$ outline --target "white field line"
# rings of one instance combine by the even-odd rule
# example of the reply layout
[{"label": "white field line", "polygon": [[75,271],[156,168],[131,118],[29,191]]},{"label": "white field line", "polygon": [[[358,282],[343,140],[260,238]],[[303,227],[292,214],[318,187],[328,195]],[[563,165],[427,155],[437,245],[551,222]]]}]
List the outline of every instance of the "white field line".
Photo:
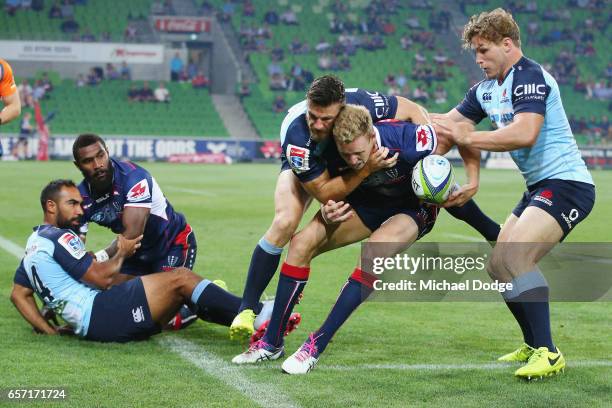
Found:
[{"label": "white field line", "polygon": [[[239,367],[227,362],[198,345],[186,340],[176,337],[166,337],[159,340],[160,344],[204,371],[209,375],[219,380],[238,391],[262,407],[282,407],[287,408],[300,407],[288,398],[285,393],[279,393],[274,385],[263,383],[257,383],[246,377]],[[20,260],[24,253],[23,249],[5,237],[0,236],[0,247]]]},{"label": "white field line", "polygon": [[[412,371],[454,371],[477,370],[502,370],[518,368],[521,364],[500,363],[446,364],[370,364],[352,365],[348,366],[344,365],[325,365],[324,363],[316,366],[316,371],[356,371],[379,370]],[[578,360],[574,361],[570,360],[567,364],[568,369],[575,368],[612,367],[612,361],[608,360]],[[244,367],[250,369],[260,369],[281,370],[277,365],[261,364],[263,365],[250,365]]]},{"label": "white field line", "polygon": [[203,190],[189,189],[177,187],[169,186],[168,186],[163,189],[173,191],[187,193],[189,194],[198,195],[210,197],[217,197],[217,194]]},{"label": "white field line", "polygon": [[159,340],[160,344],[171,351],[179,355],[186,360],[204,371],[209,375],[221,381],[227,385],[235,389],[262,407],[282,407],[289,408],[298,406],[283,392],[279,392],[278,387],[273,384],[252,381],[245,374],[243,368],[226,361],[207,351],[202,347],[185,339],[167,336]]}]

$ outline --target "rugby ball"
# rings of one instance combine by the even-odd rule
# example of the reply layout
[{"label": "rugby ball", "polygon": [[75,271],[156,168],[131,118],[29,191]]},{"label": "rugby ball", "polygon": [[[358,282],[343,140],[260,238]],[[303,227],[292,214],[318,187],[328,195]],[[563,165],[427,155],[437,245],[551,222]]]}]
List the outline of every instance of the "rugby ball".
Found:
[{"label": "rugby ball", "polygon": [[412,174],[412,187],[416,196],[420,199],[430,203],[441,204],[445,202],[453,191],[458,187],[455,182],[455,177],[453,168],[451,164],[445,157],[438,155],[430,155],[419,161],[414,167]]}]

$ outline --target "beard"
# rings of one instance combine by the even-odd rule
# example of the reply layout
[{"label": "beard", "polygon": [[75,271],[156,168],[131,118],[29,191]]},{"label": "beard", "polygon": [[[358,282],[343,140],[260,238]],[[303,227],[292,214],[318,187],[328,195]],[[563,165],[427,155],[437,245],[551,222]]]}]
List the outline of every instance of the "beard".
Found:
[{"label": "beard", "polygon": [[78,235],[79,234],[80,224],[80,218],[82,217],[65,218],[58,214],[57,223],[58,228],[71,230],[77,234]]}]

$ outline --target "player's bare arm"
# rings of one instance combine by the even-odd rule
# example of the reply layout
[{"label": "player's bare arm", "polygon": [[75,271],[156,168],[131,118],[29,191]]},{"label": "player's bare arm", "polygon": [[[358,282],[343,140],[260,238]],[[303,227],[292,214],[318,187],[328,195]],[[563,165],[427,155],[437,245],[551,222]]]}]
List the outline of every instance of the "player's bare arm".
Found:
[{"label": "player's bare arm", "polygon": [[19,92],[15,92],[11,95],[2,97],[4,108],[0,112],[0,124],[4,124],[9,122],[13,120],[19,116],[21,112],[21,103],[20,99]]},{"label": "player's bare arm", "polygon": [[408,121],[417,124],[426,124],[431,122],[428,111],[420,105],[406,98],[399,96],[396,97],[398,104],[395,119],[404,121]]},{"label": "player's bare arm", "polygon": [[453,139],[459,146],[466,146],[489,151],[500,152],[511,151],[527,147],[532,147],[536,142],[539,133],[544,122],[544,116],[538,113],[526,112],[515,115],[512,123],[505,127],[490,131],[473,131],[470,127],[463,123],[456,123],[449,120],[440,118],[435,123],[439,134],[445,134]]},{"label": "player's bare arm", "polygon": [[33,290],[15,283],[12,290],[10,298],[12,302],[24,319],[38,332],[46,334],[58,334],[57,330],[47,322],[41,314],[38,308],[33,295],[34,294]]},{"label": "player's bare arm", "polygon": [[130,257],[139,248],[142,235],[130,240],[118,234],[117,239],[117,251],[115,255],[107,261],[103,262],[98,262],[94,260],[83,276],[82,280],[87,283],[93,285],[98,288],[105,290],[116,283],[115,278],[118,274],[125,258]]},{"label": "player's bare arm", "polygon": [[331,200],[337,201],[342,199],[352,192],[361,182],[371,174],[381,169],[393,167],[397,163],[398,153],[387,159],[389,152],[388,148],[384,147],[377,150],[373,150],[365,166],[360,171],[349,171],[342,175],[331,178],[327,169],[318,177],[313,180],[303,184],[305,190],[320,202],[325,203]]}]

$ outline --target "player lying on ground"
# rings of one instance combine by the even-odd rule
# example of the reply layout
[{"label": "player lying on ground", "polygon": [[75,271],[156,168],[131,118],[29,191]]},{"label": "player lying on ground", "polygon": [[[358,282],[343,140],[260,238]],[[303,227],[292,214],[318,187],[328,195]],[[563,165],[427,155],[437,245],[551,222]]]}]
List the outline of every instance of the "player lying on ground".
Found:
[{"label": "player lying on ground", "polygon": [[[138,276],[165,271],[170,271],[181,266],[193,270],[196,258],[197,248],[195,233],[182,213],[175,211],[152,175],[145,169],[128,161],[119,161],[110,157],[104,140],[96,134],[82,134],[75,141],[73,145],[74,164],[81,172],[84,178],[78,187],[83,198],[84,213],[80,233],[81,239],[85,240],[89,221],[108,228],[130,240],[142,234],[141,246],[134,255],[125,260],[114,283],[119,283]],[[198,318],[185,305],[167,326],[174,329],[184,328]],[[102,260],[113,256],[115,250],[113,245],[97,254]]]},{"label": "player lying on ground", "polygon": [[[316,79],[309,88],[306,100],[292,107],[283,121],[280,133],[282,149],[282,164],[275,191],[275,215],[271,226],[260,240],[252,255],[244,290],[241,311],[230,328],[230,337],[237,338],[247,335],[253,331],[252,323],[256,313],[254,308],[277,269],[283,248],[294,234],[304,213],[313,197],[321,203],[342,200],[370,175],[381,169],[394,167],[398,155],[387,157],[387,147],[374,151],[364,166],[357,170],[346,171],[339,175],[331,172],[327,163],[339,159],[335,144],[330,141],[331,131],[340,109],[347,103],[362,105],[366,107],[373,122],[394,118],[420,124],[428,123],[427,111],[417,104],[401,97],[390,96],[355,88],[345,90],[342,82],[334,76],[323,76]],[[478,187],[478,174],[480,163],[480,153],[473,149],[461,149],[468,174],[468,184],[450,197],[449,204],[457,207],[446,208],[454,217],[465,221],[475,228],[489,241],[495,241],[499,232],[499,225],[486,216],[471,199]]]},{"label": "player lying on ground", "polygon": [[[561,371],[565,366],[564,357],[553,343],[550,327],[548,285],[537,264],[557,243],[563,240],[576,225],[587,217],[594,205],[595,191],[593,180],[581,156],[564,111],[558,86],[554,78],[537,63],[522,56],[519,27],[510,14],[500,8],[492,11],[472,16],[463,33],[464,46],[474,49],[476,62],[483,70],[486,78],[470,89],[461,103],[445,115],[432,115],[439,133],[453,137],[459,145],[497,152],[508,151],[526,180],[527,190],[504,224],[487,270],[492,278],[501,282],[512,282],[514,290],[504,292],[504,300],[523,331],[524,344],[515,351],[501,357],[501,361],[527,362],[514,375],[527,378],[547,376]],[[492,131],[474,132],[473,125],[488,116],[496,129]]]},{"label": "player lying on ground", "polygon": [[[292,238],[286,261],[282,266],[276,296],[276,303],[270,323],[263,338],[231,361],[237,364],[250,364],[277,359],[283,355],[284,349],[282,335],[287,319],[308,280],[311,260],[317,255],[370,237],[369,242],[386,242],[389,253],[376,256],[392,256],[408,247],[431,230],[435,222],[439,208],[433,205],[424,204],[415,196],[411,186],[412,169],[420,159],[434,153],[443,154],[449,150],[453,140],[447,137],[438,138],[430,125],[418,125],[397,121],[379,122],[373,125],[365,108],[347,104],[341,111],[334,127],[334,136],[341,160],[332,164],[337,171],[347,166],[357,171],[365,165],[373,150],[385,147],[399,152],[398,161],[392,169],[371,174],[347,199],[347,203],[329,201],[304,229]],[[357,267],[342,290],[327,320],[296,353],[284,362],[283,371],[294,374],[305,373],[312,368],[336,331],[365,298],[363,294],[371,291],[373,276],[361,270],[359,262]]]},{"label": "player lying on ground", "polygon": [[[117,236],[115,255],[100,263],[91,253],[86,252],[83,243],[73,230],[78,228],[83,211],[81,207],[83,200],[75,184],[68,180],[51,181],[43,190],[40,199],[44,215],[44,223],[36,227],[27,242],[26,253],[15,275],[11,299],[22,316],[38,331],[49,334],[57,334],[58,330],[49,324],[39,312],[33,294],[36,293],[46,306],[52,310],[74,329],[74,333],[88,340],[122,342],[144,339],[159,332],[164,324],[174,315],[183,304],[188,304],[198,316],[204,320],[228,326],[238,312],[240,299],[182,266],[171,273],[155,273],[129,280],[116,286],[112,285],[125,259],[132,255],[141,247],[142,235],[130,240],[121,235]],[[263,308],[257,323],[261,325],[272,308],[271,304]]]}]

